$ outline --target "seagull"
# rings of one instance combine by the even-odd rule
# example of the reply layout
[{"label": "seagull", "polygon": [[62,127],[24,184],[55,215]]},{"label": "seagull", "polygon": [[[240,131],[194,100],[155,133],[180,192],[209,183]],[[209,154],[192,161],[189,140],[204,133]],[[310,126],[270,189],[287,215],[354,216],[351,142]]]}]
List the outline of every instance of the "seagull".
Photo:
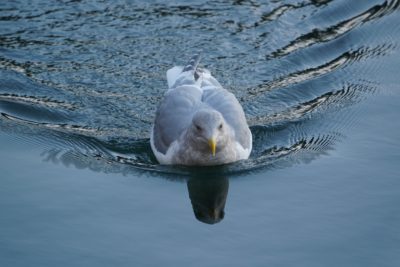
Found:
[{"label": "seagull", "polygon": [[222,87],[207,69],[198,67],[200,55],[196,54],[190,60],[186,66],[175,66],[167,71],[168,88],[157,110],[150,138],[151,147],[154,154],[160,164],[171,165],[204,166],[221,165],[249,158],[252,148],[252,135],[246,120],[244,112],[242,107],[234,95]]}]

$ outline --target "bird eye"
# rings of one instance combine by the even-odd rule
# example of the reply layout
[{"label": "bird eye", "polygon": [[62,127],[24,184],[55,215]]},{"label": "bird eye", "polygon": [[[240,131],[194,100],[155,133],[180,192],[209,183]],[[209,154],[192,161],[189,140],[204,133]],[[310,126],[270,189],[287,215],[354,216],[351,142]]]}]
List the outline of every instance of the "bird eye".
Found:
[{"label": "bird eye", "polygon": [[201,131],[202,129],[200,126],[196,125],[195,126],[198,131]]},{"label": "bird eye", "polygon": [[223,128],[223,124],[221,123],[218,128],[221,130]]}]

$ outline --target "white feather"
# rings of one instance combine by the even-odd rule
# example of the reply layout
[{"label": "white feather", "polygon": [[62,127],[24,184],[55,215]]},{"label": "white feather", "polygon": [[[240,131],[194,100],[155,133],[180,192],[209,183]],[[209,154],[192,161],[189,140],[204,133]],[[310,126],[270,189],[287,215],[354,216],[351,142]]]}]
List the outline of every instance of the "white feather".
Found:
[{"label": "white feather", "polygon": [[169,69],[166,74],[167,78],[168,86],[168,88],[171,88],[174,84],[182,72],[183,68],[182,66],[174,66],[174,67]]},{"label": "white feather", "polygon": [[164,154],[156,149],[153,138],[153,129],[154,127],[153,126],[151,130],[150,141],[151,147],[153,151],[155,156],[160,164],[169,165],[174,163],[172,161],[175,154],[176,154],[178,149],[179,149],[179,145],[177,140],[170,144],[166,153],[167,154]]}]

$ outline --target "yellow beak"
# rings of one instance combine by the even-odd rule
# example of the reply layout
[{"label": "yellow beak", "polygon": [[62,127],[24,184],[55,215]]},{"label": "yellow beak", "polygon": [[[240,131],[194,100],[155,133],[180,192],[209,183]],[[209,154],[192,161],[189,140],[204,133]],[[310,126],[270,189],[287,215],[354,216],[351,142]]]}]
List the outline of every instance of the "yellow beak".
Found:
[{"label": "yellow beak", "polygon": [[216,139],[214,138],[212,138],[208,140],[208,143],[209,145],[213,156],[215,156],[216,152]]}]

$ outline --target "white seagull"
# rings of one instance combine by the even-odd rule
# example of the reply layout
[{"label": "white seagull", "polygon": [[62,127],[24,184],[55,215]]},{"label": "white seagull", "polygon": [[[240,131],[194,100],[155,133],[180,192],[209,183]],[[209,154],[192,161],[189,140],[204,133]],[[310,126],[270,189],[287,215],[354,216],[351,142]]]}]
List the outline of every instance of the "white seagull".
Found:
[{"label": "white seagull", "polygon": [[150,138],[151,147],[158,161],[162,164],[193,165],[204,166],[225,164],[248,158],[252,149],[252,135],[247,123],[243,109],[234,95],[223,88],[207,69],[198,68],[199,55],[195,55],[185,67],[175,66],[167,71],[168,89],[157,110],[155,119]]}]

